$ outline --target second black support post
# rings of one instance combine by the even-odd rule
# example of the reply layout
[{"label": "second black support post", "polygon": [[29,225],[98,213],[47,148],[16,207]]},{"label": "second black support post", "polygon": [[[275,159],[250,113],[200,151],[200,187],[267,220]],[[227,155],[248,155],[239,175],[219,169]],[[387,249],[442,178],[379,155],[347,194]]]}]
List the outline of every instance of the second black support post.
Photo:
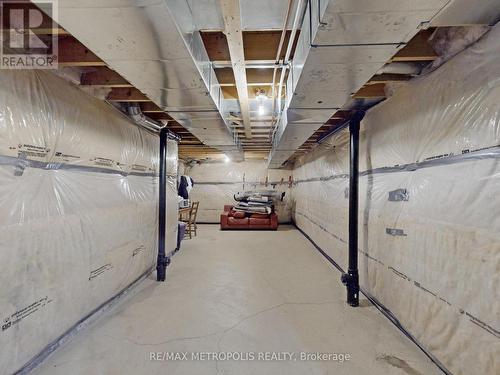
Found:
[{"label": "second black support post", "polygon": [[359,141],[360,123],[364,115],[364,111],[357,111],[352,117],[349,124],[350,136],[350,167],[349,190],[349,247],[348,270],[347,274],[343,274],[341,279],[347,288],[347,303],[354,307],[359,306],[359,284],[358,261],[358,200],[359,190],[358,186],[359,178]]},{"label": "second black support post", "polygon": [[162,128],[160,131],[159,179],[159,216],[158,241],[157,272],[157,281],[165,281],[166,275],[166,268],[169,263],[169,259],[166,255],[165,249],[166,235],[166,163],[168,132],[167,128]]}]

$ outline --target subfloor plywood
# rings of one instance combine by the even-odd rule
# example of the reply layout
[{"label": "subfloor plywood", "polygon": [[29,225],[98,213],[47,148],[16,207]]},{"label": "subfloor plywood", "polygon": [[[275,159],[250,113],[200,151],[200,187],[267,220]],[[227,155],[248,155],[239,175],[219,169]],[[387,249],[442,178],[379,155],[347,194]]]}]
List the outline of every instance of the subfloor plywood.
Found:
[{"label": "subfloor plywood", "polygon": [[[279,232],[249,231],[220,231],[216,225],[200,225],[197,238],[184,240],[180,253],[176,254],[168,270],[167,283],[157,283],[153,274],[104,316],[47,359],[34,373],[39,374],[212,374],[404,374],[417,375],[441,374],[437,367],[366,300],[362,300],[360,308],[351,308],[345,304],[345,289],[339,281],[339,274],[293,226],[280,226]],[[240,361],[216,360],[191,360],[191,352],[237,352],[247,356],[254,352],[256,360]],[[341,353],[350,355],[349,361],[300,361],[301,352]],[[261,352],[293,352],[296,360],[272,361],[257,360]],[[187,352],[188,360],[151,360],[152,352]]]}]

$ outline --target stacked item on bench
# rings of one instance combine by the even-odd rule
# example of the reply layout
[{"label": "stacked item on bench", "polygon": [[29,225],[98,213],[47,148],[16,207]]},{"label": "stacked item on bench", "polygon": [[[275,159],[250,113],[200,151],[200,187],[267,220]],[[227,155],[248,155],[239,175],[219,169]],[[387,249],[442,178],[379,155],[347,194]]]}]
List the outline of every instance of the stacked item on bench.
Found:
[{"label": "stacked item on bench", "polygon": [[274,191],[248,191],[244,192],[239,192],[234,195],[234,199],[238,202],[236,206],[235,205],[233,210],[248,213],[254,213],[271,214],[274,210],[274,200],[277,199],[283,200],[285,193],[281,193]]},{"label": "stacked item on bench", "polygon": [[220,223],[222,230],[231,229],[253,229],[278,230],[278,217],[274,209],[274,202],[277,200],[283,200],[285,193],[281,193],[274,191],[247,191],[235,194],[234,199],[238,202],[236,206],[228,205],[224,205],[224,212],[221,214]]}]

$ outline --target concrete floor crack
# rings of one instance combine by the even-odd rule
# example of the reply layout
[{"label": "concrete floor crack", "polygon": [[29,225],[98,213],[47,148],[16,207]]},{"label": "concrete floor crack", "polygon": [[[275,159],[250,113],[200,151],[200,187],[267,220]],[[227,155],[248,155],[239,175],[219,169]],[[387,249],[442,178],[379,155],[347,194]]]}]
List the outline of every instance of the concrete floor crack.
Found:
[{"label": "concrete floor crack", "polygon": [[[245,322],[260,315],[279,308],[289,305],[322,305],[336,303],[336,301],[325,301],[323,302],[285,302],[278,304],[272,306],[247,316],[236,323],[232,326],[222,331],[220,337],[217,341],[217,346],[218,352],[222,351],[221,347],[221,343],[223,339],[226,334],[240,325]],[[216,374],[220,374],[220,371],[217,358],[215,362],[216,364],[216,370],[217,370]]]}]

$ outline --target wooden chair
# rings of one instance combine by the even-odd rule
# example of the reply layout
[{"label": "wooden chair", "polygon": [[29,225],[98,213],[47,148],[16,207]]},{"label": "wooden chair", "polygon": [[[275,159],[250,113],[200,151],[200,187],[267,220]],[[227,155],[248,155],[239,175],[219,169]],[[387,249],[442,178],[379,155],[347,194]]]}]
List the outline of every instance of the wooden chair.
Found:
[{"label": "wooden chair", "polygon": [[197,229],[196,218],[199,205],[199,202],[192,202],[191,208],[189,212],[189,216],[187,221],[186,230],[186,234],[189,234],[189,238],[193,238],[192,237],[193,232],[196,237],[197,233]]}]

